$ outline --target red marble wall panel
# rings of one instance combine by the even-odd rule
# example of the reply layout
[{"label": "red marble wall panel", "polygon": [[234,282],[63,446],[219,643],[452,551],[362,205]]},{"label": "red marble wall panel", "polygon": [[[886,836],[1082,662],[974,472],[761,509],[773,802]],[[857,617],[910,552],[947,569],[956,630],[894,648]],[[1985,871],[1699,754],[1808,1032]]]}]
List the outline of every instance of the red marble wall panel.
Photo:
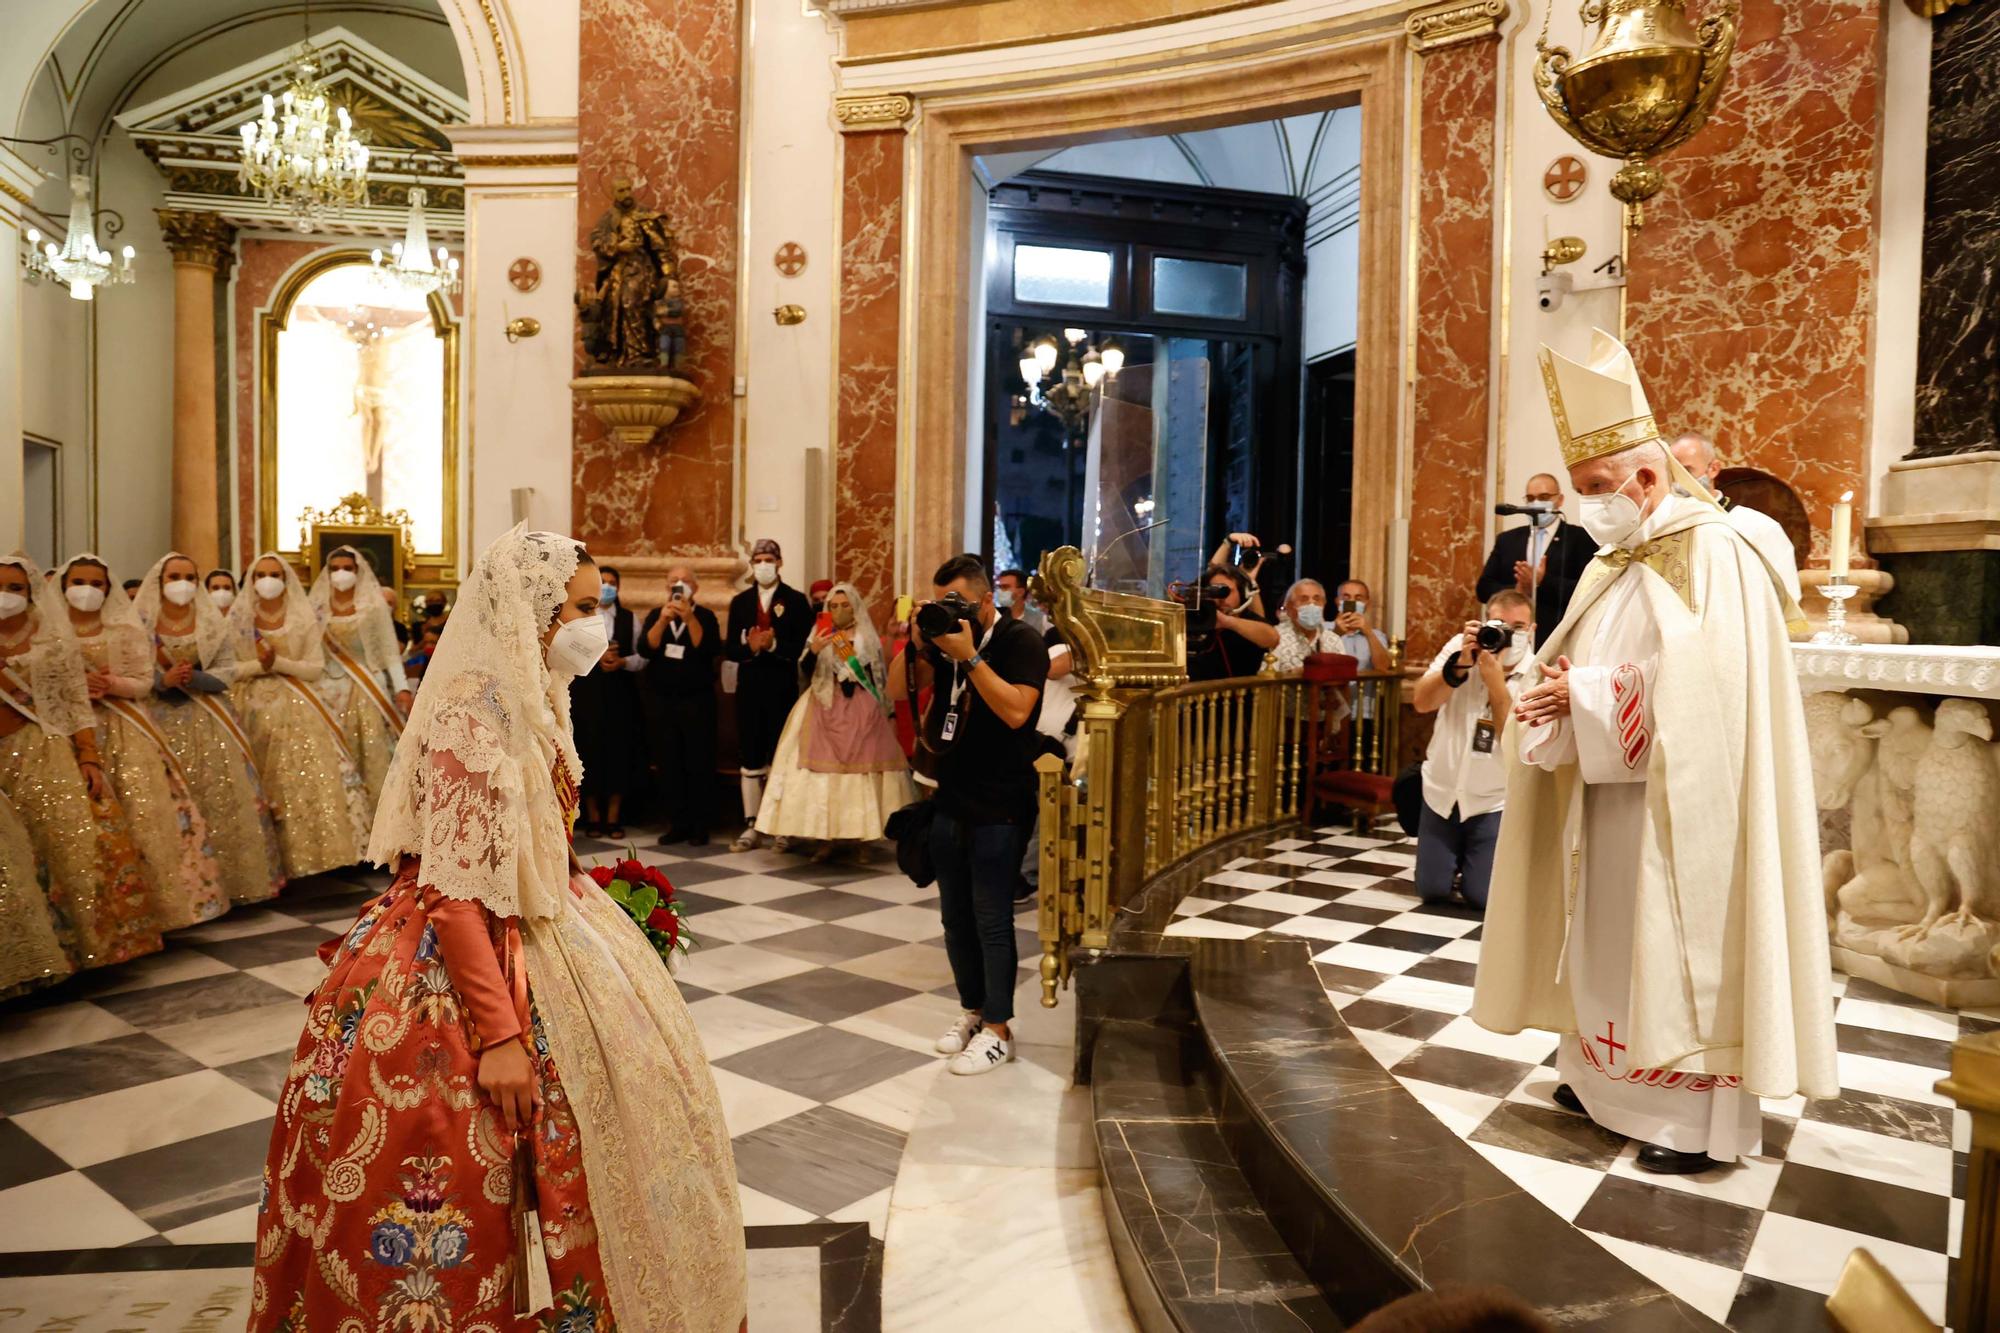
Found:
[{"label": "red marble wall panel", "polygon": [[578,278],[594,272],[588,232],[608,205],[612,181],[628,176],[641,203],[665,214],[676,232],[691,363],[688,375],[701,389],[703,400],[643,450],[618,446],[580,405],[574,416],[574,531],[579,539],[613,553],[723,554],[732,549],[733,394],[739,197],[740,15],[734,0],[581,0],[580,30]]},{"label": "red marble wall panel", "polygon": [[1744,0],[1742,36],[1716,114],[1688,144],[1660,161],[1668,182],[1630,242],[1627,335],[1662,429],[1699,428],[1714,436],[1727,464],[1758,467],[1795,487],[1813,515],[1815,561],[1824,561],[1828,506],[1845,490],[1863,491],[1866,475],[1868,368],[1877,233],[1874,159],[1878,149],[1884,7],[1871,0]]},{"label": "red marble wall panel", "polygon": [[1414,403],[1406,661],[1426,662],[1476,609],[1475,585],[1483,563],[1491,380],[1497,43],[1489,37],[1422,55],[1421,89],[1416,105],[1420,136],[1417,217]]},{"label": "red marble wall panel", "polygon": [[903,130],[849,134],[843,138],[843,186],[833,562],[837,577],[853,582],[871,601],[879,618],[899,590],[894,588],[900,268],[903,234]]}]

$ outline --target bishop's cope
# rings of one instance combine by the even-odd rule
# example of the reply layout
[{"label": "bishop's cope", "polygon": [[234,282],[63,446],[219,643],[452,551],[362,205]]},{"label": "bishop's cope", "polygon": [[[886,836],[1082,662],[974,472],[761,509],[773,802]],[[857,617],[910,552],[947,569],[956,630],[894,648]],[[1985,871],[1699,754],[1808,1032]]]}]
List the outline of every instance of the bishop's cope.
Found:
[{"label": "bishop's cope", "polygon": [[1600,330],[1584,365],[1542,348],[1543,379],[1584,526],[1601,548],[1542,650],[1502,740],[1509,775],[1472,1017],[1502,1034],[1532,1027],[1560,1032],[1557,1102],[1642,1145],[1636,1165],[1653,1172],[1691,1173],[1761,1151],[1760,1098],[1838,1096],[1827,937],[1807,737],[1787,633],[1801,618],[1778,573],[1665,448],[1627,348]]}]

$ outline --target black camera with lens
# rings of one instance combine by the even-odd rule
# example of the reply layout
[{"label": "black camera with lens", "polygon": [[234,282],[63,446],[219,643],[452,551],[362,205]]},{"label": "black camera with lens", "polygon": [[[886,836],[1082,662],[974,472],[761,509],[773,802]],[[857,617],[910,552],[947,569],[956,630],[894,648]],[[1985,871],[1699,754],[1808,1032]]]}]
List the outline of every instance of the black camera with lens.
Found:
[{"label": "black camera with lens", "polygon": [[914,616],[916,625],[927,641],[955,633],[961,624],[976,625],[978,614],[977,607],[956,592],[949,592],[943,597],[918,607]]},{"label": "black camera with lens", "polygon": [[1476,631],[1475,642],[1478,648],[1490,653],[1499,654],[1507,648],[1511,641],[1514,630],[1513,626],[1504,621],[1496,620],[1485,621]]},{"label": "black camera with lens", "polygon": [[1220,602],[1235,590],[1227,580],[1213,579],[1205,583],[1174,583],[1167,588],[1169,598],[1180,603],[1185,609],[1185,634],[1187,655],[1191,658],[1206,650],[1213,638]]}]

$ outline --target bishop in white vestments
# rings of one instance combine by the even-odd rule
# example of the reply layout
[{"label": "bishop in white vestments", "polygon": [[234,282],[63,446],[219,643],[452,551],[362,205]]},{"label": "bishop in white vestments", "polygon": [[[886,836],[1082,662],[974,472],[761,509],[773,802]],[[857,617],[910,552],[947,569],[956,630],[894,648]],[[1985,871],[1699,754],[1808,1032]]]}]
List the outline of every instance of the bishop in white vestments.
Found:
[{"label": "bishop in white vestments", "polygon": [[1561,1032],[1559,1102],[1642,1144],[1638,1165],[1659,1172],[1692,1172],[1760,1151],[1760,1097],[1838,1095],[1817,825],[1802,708],[1786,632],[1799,613],[1781,577],[1665,449],[1626,348],[1598,331],[1588,365],[1542,350],[1543,376],[1584,525],[1601,550],[1537,658],[1539,682],[1524,692],[1502,744],[1510,759],[1506,812],[1496,856],[1472,1017],[1500,1033],[1535,1027]]}]

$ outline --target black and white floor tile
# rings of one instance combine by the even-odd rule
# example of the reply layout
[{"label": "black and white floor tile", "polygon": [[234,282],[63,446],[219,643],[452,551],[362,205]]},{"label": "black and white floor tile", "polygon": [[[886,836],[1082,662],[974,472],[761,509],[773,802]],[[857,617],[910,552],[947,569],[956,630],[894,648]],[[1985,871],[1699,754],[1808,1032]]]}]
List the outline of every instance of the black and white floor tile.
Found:
[{"label": "black and white floor tile", "polygon": [[[255,1201],[277,1095],[304,1017],[300,1001],[324,971],[313,954],[387,879],[359,872],[296,883],[278,899],[172,935],[166,951],[0,1006],[0,1304],[60,1320],[71,1307],[87,1312],[68,1328],[118,1327],[126,1303],[239,1310],[251,1257]],[[698,949],[676,969],[711,1058],[734,1139],[752,1255],[753,1324],[766,1329],[875,1328],[887,1204],[909,1132],[941,1063],[930,1045],[957,1014],[932,891],[915,889],[879,847],[865,864],[818,864],[769,850],[734,855],[721,846],[653,850],[651,833],[634,829],[638,860],[660,865],[682,893]],[[585,864],[624,855],[627,847],[580,842]],[[1024,930],[1024,961],[1038,957]],[[214,1326],[240,1326],[240,1312]]]},{"label": "black and white floor tile", "polygon": [[1181,902],[1170,935],[1236,938],[1270,934],[1308,939],[1329,997],[1366,1047],[1428,1108],[1476,1150],[1623,1261],[1735,1330],[1774,1331],[1823,1327],[1823,1302],[1851,1250],[1864,1245],[1901,1280],[1934,1320],[1942,1321],[1948,1256],[1957,1250],[1969,1125],[1934,1085],[1948,1069],[1950,1044],[1962,1032],[1991,1029],[2000,1013],[1944,1011],[1860,980],[1834,976],[1842,1096],[1839,1100],[1766,1102],[1764,1155],[1693,1177],[1653,1176],[1635,1168],[1636,1146],[1554,1106],[1556,1035],[1497,1036],[1467,1018],[1480,946],[1480,914],[1465,907],[1422,904],[1412,890],[1414,843],[1323,830],[1273,841],[1261,857],[1232,861]]}]

